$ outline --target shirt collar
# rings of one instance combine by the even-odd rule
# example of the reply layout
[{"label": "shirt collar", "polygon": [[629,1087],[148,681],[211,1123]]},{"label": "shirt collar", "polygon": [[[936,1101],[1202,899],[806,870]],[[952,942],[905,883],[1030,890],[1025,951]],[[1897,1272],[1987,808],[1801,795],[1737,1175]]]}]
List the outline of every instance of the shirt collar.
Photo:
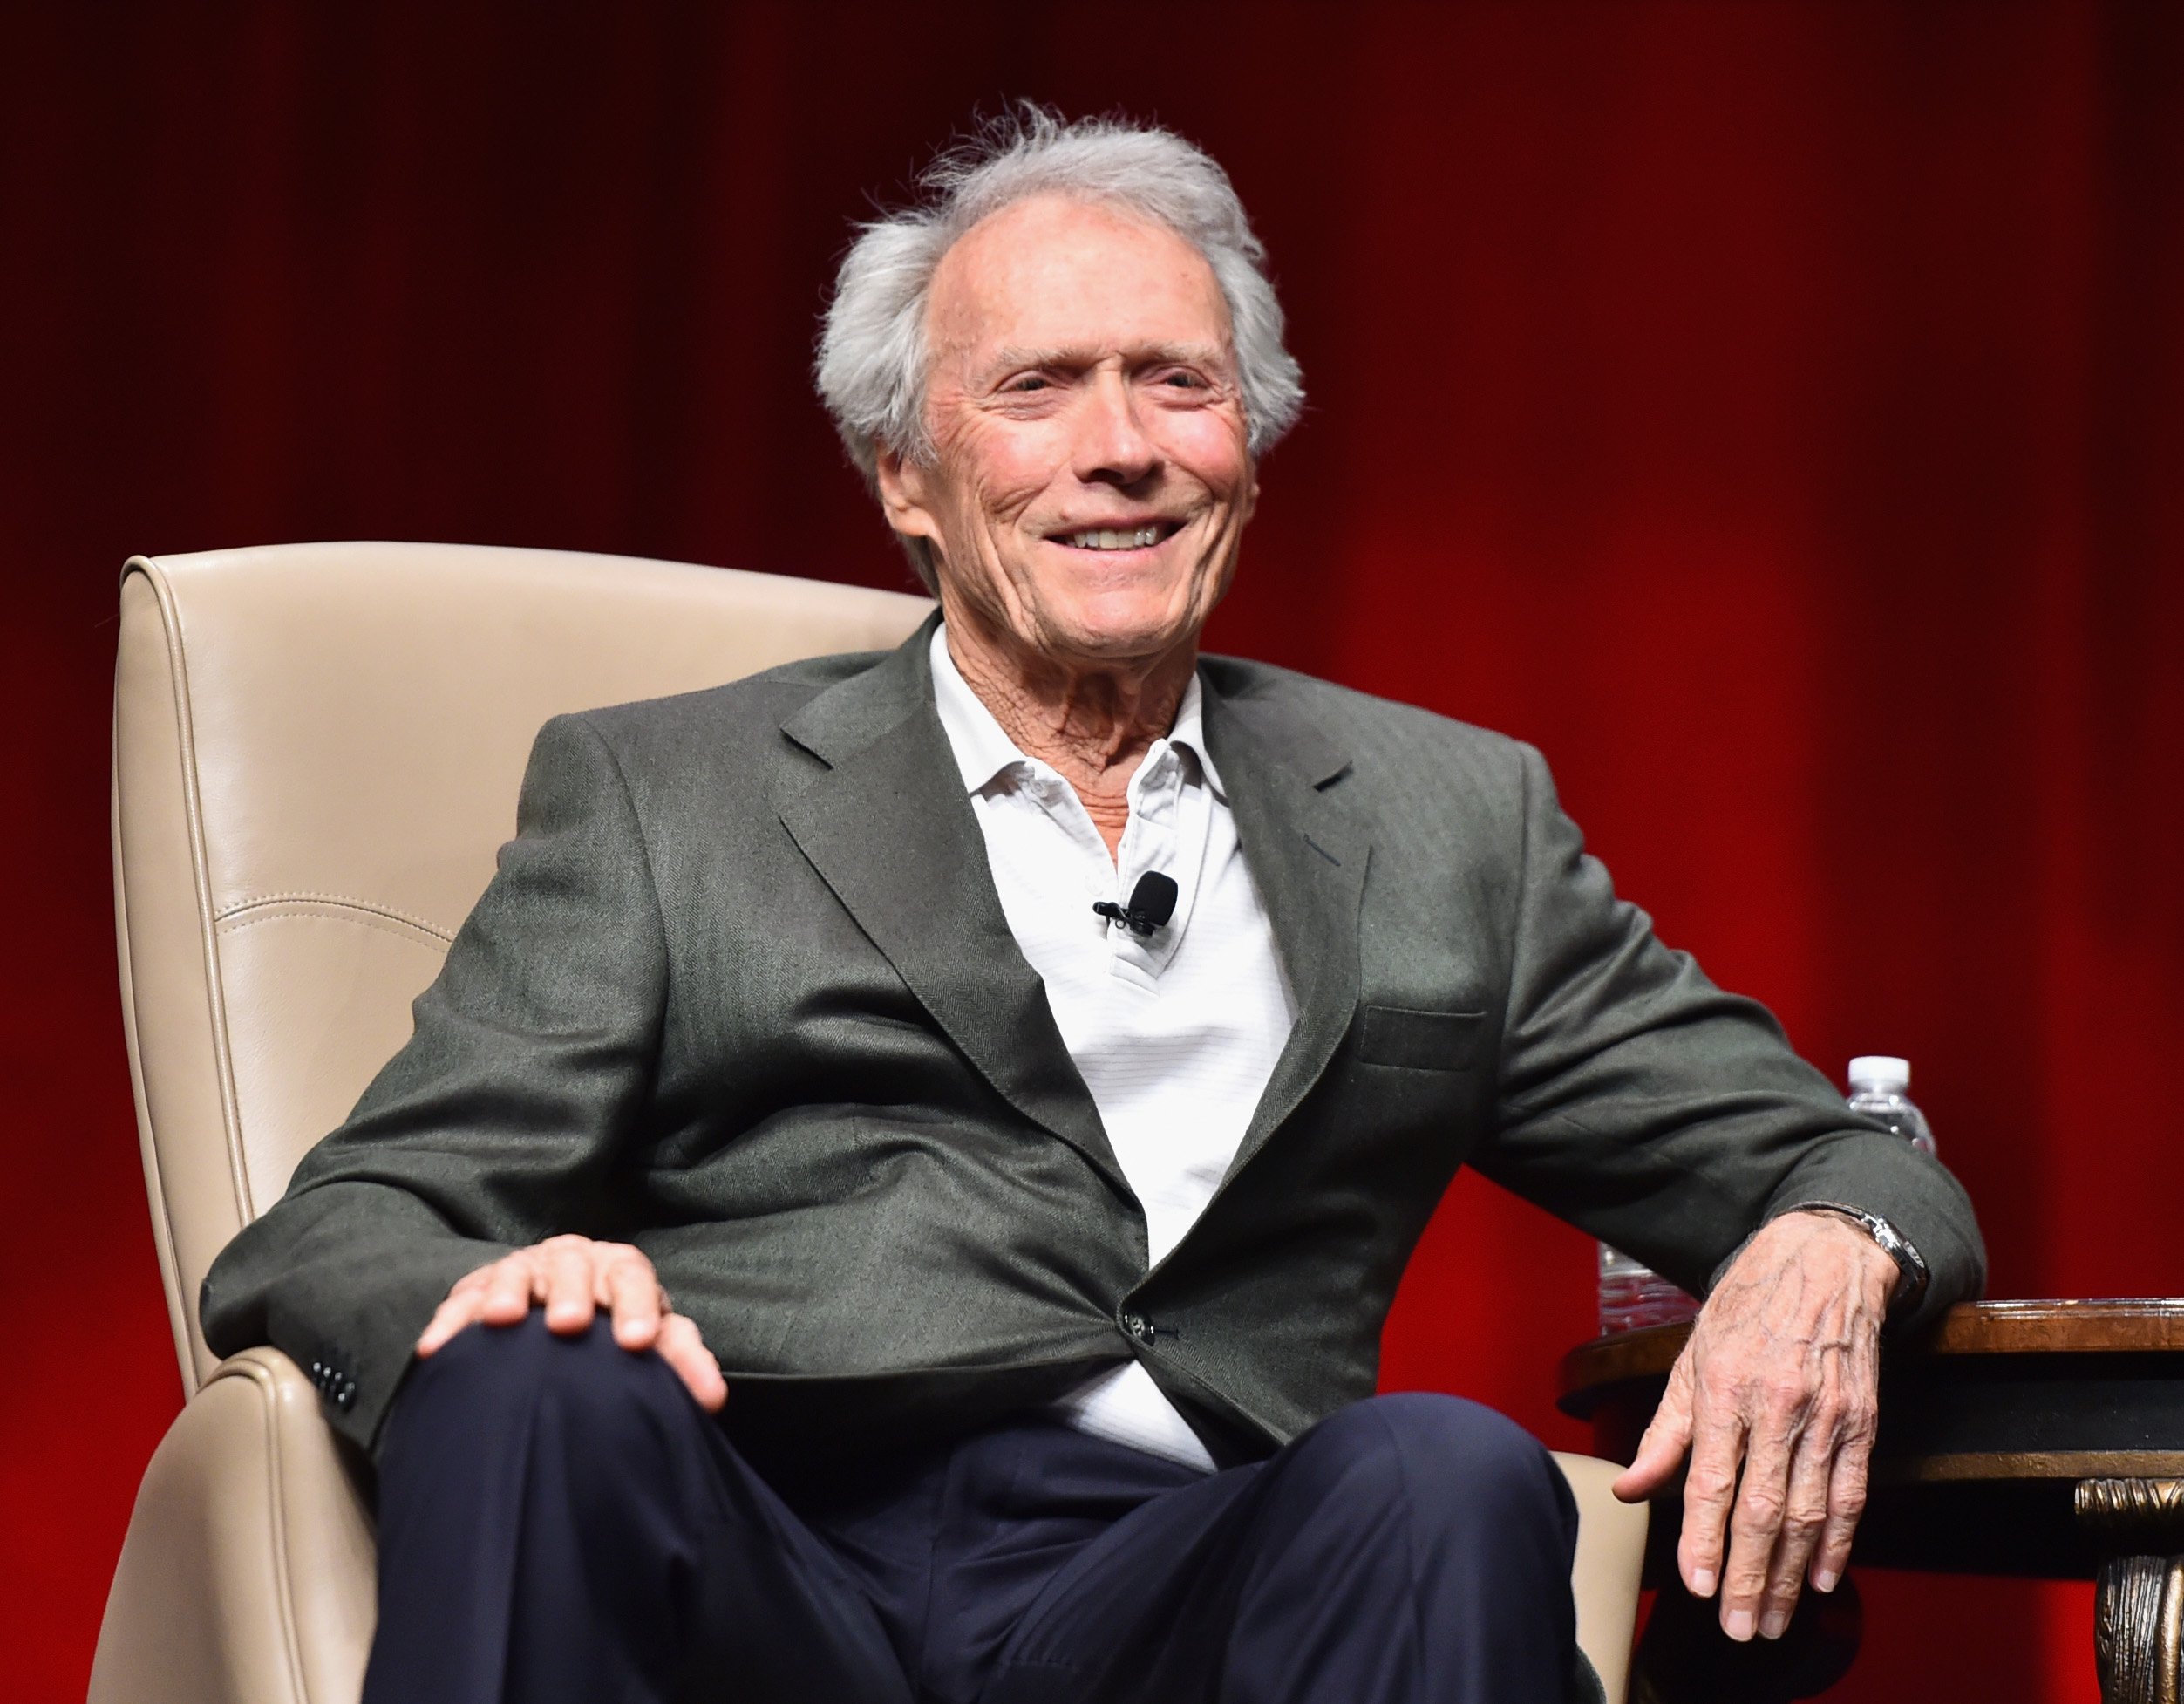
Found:
[{"label": "shirt collar", "polygon": [[[936,706],[967,792],[976,794],[1013,765],[1031,763],[959,672],[947,648],[945,624],[936,625],[929,646]],[[1219,798],[1226,794],[1206,748],[1202,714],[1203,694],[1195,671],[1187,687],[1167,738],[1169,743],[1188,751],[1210,789]]]}]

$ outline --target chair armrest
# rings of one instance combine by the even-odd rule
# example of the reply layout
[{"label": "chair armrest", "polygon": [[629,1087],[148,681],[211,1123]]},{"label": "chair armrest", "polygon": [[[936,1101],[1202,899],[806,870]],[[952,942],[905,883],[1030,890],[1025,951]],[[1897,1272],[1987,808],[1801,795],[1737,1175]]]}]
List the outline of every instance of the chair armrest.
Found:
[{"label": "chair armrest", "polygon": [[323,1420],[318,1391],[285,1354],[256,1347],[220,1364],[155,1450],[139,1493],[102,1624],[88,1695],[90,1704],[349,1704],[359,1699],[376,1612],[374,1528],[351,1451]]},{"label": "chair armrest", "polygon": [[1557,1452],[1554,1457],[1575,1494],[1581,1526],[1572,1579],[1577,1618],[1577,1644],[1595,1668],[1609,1704],[1622,1704],[1627,1690],[1650,1511],[1647,1504],[1625,1504],[1614,1497],[1609,1488],[1623,1469],[1604,1460]]}]

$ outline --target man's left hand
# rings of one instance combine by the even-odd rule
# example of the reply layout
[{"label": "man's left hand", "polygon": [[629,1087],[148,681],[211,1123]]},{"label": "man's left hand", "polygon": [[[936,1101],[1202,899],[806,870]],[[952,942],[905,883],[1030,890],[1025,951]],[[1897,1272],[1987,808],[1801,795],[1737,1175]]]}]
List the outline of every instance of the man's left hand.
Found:
[{"label": "man's left hand", "polygon": [[1817,1591],[1832,1591],[1847,1567],[1853,1533],[1862,1510],[1877,1413],[1880,1331],[1900,1271],[1894,1259],[1856,1224],[1838,1215],[1794,1211],[1769,1223],[1742,1251],[1704,1304],[1634,1461],[1612,1488],[1623,1501],[1642,1501],[1668,1482],[1689,1452],[1678,1570],[1695,1597],[1721,1593],[1720,1623],[1732,1639],[1778,1638],[1787,1624],[1806,1574]]}]

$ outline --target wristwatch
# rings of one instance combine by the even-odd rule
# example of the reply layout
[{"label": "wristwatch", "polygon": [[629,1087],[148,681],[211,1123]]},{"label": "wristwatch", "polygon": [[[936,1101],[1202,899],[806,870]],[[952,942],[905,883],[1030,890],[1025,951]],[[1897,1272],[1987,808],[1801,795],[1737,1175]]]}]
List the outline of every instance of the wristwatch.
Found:
[{"label": "wristwatch", "polygon": [[1797,1203],[1783,1211],[1812,1211],[1830,1213],[1848,1219],[1861,1227],[1898,1265],[1900,1278],[1888,1302],[1888,1312],[1894,1317],[1914,1309],[1927,1289],[1930,1276],[1927,1264],[1916,1249],[1888,1220],[1871,1211],[1840,1203],[1813,1201]]}]

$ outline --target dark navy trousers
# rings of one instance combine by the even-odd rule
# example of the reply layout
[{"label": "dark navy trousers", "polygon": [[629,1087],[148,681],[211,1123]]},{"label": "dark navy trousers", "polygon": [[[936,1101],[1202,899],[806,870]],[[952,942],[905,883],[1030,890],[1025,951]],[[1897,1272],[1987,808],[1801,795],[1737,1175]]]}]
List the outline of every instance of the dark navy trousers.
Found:
[{"label": "dark navy trousers", "polygon": [[390,1419],[379,1481],[380,1613],[364,1704],[514,1704],[718,1700],[724,1704],[1562,1704],[1575,1662],[1570,1571],[1577,1520],[1568,1486],[1540,1443],[1498,1414],[1458,1399],[1419,1394],[1382,1396],[1340,1411],[1267,1460],[1206,1476],[1037,1416],[900,1462],[762,1479],[657,1356],[620,1350],[601,1324],[576,1339],[551,1337],[535,1314],[525,1326],[469,1329],[412,1371]]}]

